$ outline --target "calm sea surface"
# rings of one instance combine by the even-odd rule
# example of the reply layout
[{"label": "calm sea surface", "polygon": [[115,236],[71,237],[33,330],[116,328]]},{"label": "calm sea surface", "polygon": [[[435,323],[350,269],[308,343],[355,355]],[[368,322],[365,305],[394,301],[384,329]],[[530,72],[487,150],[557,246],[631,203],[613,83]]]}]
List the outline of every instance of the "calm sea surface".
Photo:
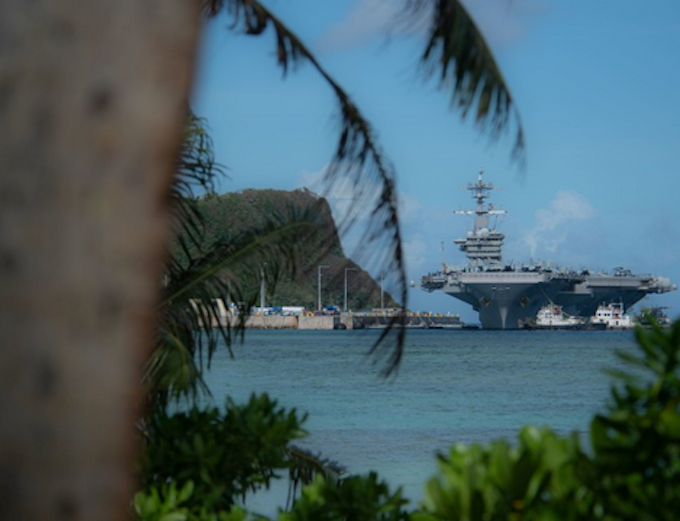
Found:
[{"label": "calm sea surface", "polygon": [[[340,331],[248,331],[244,343],[234,348],[235,359],[230,359],[224,349],[217,352],[207,379],[217,405],[223,404],[227,395],[242,403],[253,392],[267,392],[283,406],[310,413],[306,426],[310,436],[297,444],[345,465],[349,473],[365,473],[374,469],[394,487],[402,486],[407,497],[416,502],[422,497],[423,482],[436,471],[434,455],[457,442],[471,443],[503,438],[513,441],[523,424],[546,425],[563,434],[575,431],[585,434],[592,414],[602,410],[609,395],[610,378],[602,372],[605,367],[620,367],[614,350],[634,348],[633,332],[578,332],[414,330],[408,332],[406,354],[396,378],[380,378],[378,369],[364,356],[378,332]],[[248,505],[268,515],[285,503],[285,487],[281,485],[265,496],[249,501]]]}]

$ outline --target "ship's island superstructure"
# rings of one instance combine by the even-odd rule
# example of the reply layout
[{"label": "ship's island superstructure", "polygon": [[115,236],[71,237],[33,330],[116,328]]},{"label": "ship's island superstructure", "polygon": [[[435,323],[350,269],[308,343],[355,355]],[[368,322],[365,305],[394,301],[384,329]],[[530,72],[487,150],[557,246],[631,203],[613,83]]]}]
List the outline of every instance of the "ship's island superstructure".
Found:
[{"label": "ship's island superstructure", "polygon": [[535,318],[542,306],[552,302],[560,306],[570,315],[591,317],[600,303],[621,302],[627,310],[648,294],[668,292],[677,289],[668,278],[649,275],[636,275],[623,268],[616,268],[613,274],[593,273],[586,269],[579,271],[543,264],[512,265],[502,263],[503,234],[491,226],[491,217],[507,213],[484,203],[495,186],[483,181],[483,172],[479,171],[477,183],[469,183],[467,187],[477,204],[475,210],[459,210],[454,213],[474,216],[474,227],[465,237],[454,241],[470,260],[467,266],[453,266],[442,263],[441,270],[422,277],[420,287],[427,291],[440,290],[471,305],[479,314],[482,327],[486,329],[516,329],[526,320]]}]

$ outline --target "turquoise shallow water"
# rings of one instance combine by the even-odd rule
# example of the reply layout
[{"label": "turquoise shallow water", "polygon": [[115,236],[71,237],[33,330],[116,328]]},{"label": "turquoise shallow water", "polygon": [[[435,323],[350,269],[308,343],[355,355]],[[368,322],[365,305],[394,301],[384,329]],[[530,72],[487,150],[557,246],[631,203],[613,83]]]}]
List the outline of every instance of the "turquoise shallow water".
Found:
[{"label": "turquoise shallow water", "polygon": [[[248,331],[243,345],[234,346],[235,359],[230,359],[224,349],[217,352],[207,379],[216,403],[221,405],[227,395],[242,403],[253,392],[267,392],[282,405],[310,413],[306,426],[311,435],[297,444],[341,463],[351,473],[364,473],[374,469],[394,487],[402,486],[407,497],[417,502],[422,496],[423,482],[436,471],[434,455],[457,442],[471,443],[503,438],[512,441],[523,424],[548,425],[560,433],[575,431],[585,434],[591,414],[603,409],[611,382],[602,369],[620,366],[614,353],[617,348],[630,349],[635,345],[632,332],[578,332],[409,330],[406,353],[396,378],[380,379],[377,368],[364,356],[378,332],[336,331]],[[281,486],[264,496],[250,500],[248,505],[269,514],[285,502],[285,487]]]}]

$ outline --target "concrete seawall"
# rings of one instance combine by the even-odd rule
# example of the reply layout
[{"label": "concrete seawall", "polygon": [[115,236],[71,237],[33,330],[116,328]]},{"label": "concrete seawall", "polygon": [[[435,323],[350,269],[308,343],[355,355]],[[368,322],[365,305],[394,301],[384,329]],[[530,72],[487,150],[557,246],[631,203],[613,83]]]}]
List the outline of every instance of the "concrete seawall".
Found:
[{"label": "concrete seawall", "polygon": [[[322,315],[312,314],[308,312],[302,315],[263,314],[256,314],[247,317],[245,327],[249,329],[296,329],[300,330],[369,329],[378,329],[386,327],[392,319],[394,311],[386,310],[375,310],[331,315]],[[458,315],[411,312],[406,315],[405,320],[406,327],[427,329],[432,328],[459,329],[464,325],[460,320]],[[218,318],[214,316],[211,320],[211,326],[225,325],[236,326],[238,322],[238,317],[230,313],[221,298],[216,300]],[[200,301],[192,301],[192,305],[198,310],[201,306]],[[202,313],[206,316],[213,316],[213,312],[204,309]]]},{"label": "concrete seawall", "polygon": [[326,315],[318,316],[288,316],[266,315],[264,316],[252,316],[247,319],[246,324],[246,328],[251,329],[286,329],[309,330],[329,330],[338,329],[338,323],[346,324],[344,329],[352,329],[353,323],[350,317],[343,317]]},{"label": "concrete seawall", "polygon": [[298,321],[298,317],[294,316],[288,316],[270,315],[260,316],[254,315],[256,316],[250,316],[246,321],[246,328],[259,329],[299,329]]},{"label": "concrete seawall", "polygon": [[298,325],[297,329],[302,330],[333,330],[335,326],[334,316],[299,316],[298,319]]},{"label": "concrete seawall", "polygon": [[[286,329],[309,330],[328,330],[341,329],[345,330],[364,329],[378,329],[386,327],[390,323],[391,317],[366,315],[366,316],[342,314],[344,315],[312,315],[292,316],[270,315],[256,315],[248,317],[246,324],[246,329]],[[430,329],[434,328],[453,329],[463,328],[463,324],[457,316],[435,316],[414,314],[406,317],[406,327],[411,328]],[[232,326],[236,325],[236,319],[231,317],[230,322]],[[221,322],[226,323],[226,316]]]}]

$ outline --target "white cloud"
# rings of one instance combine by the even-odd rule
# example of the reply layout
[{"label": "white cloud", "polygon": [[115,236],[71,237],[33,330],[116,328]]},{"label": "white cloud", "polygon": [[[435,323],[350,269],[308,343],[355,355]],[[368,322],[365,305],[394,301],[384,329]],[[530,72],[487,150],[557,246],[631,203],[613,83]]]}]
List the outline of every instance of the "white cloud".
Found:
[{"label": "white cloud", "polygon": [[404,237],[403,244],[403,249],[405,257],[405,262],[407,273],[412,274],[416,277],[439,267],[435,265],[433,266],[430,261],[431,245],[427,243],[425,239],[421,234],[417,236],[412,236]]},{"label": "white cloud", "polygon": [[423,209],[423,205],[419,200],[412,196],[404,194],[399,194],[399,213],[400,221],[404,224],[410,223],[421,218],[421,213]]},{"label": "white cloud", "polygon": [[[336,224],[342,223],[351,214],[352,218],[357,221],[365,221],[369,216],[373,206],[370,202],[371,196],[364,200],[359,208],[355,203],[358,196],[358,194],[350,180],[341,180],[329,186],[325,183],[324,179],[327,173],[328,165],[318,171],[312,172],[305,171],[300,173],[298,180],[297,186],[306,188],[315,193],[326,198],[331,208]],[[364,180],[362,189],[365,193],[378,195],[378,191],[377,187],[369,186]]]},{"label": "white cloud", "polygon": [[[302,172],[299,177],[297,185],[308,189],[326,199],[330,207],[345,253],[355,261],[361,264],[362,258],[370,258],[362,247],[371,224],[372,212],[376,205],[380,190],[378,183],[370,183],[362,180],[361,193],[357,192],[351,180],[340,180],[329,186],[324,181],[328,165],[320,170],[315,172]],[[369,265],[363,268],[370,269]]]},{"label": "white cloud", "polygon": [[497,46],[506,46],[514,44],[524,39],[537,16],[544,14],[549,10],[549,3],[545,0],[462,0],[471,16],[489,42]]},{"label": "white cloud", "polygon": [[396,17],[403,8],[404,4],[403,0],[356,0],[345,19],[332,25],[316,42],[316,47],[321,51],[335,51],[341,49],[357,47],[368,43],[377,37],[387,35]]},{"label": "white cloud", "polygon": [[298,179],[296,184],[296,188],[305,188],[315,193],[320,194],[323,192],[324,188],[322,182],[328,167],[326,166],[317,171],[303,171],[299,173]]},{"label": "white cloud", "polygon": [[[425,34],[429,20],[426,15],[417,20],[413,19],[406,23],[404,15],[405,0],[356,0],[344,19],[332,25],[316,42],[316,49],[322,52],[334,51],[361,46],[381,37],[418,34]],[[513,44],[523,39],[537,16],[545,13],[548,9],[548,0],[463,0],[472,18],[490,43],[499,46]]]},{"label": "white cloud", "polygon": [[[432,232],[424,223],[433,221],[434,217],[426,217],[431,212],[419,200],[408,194],[399,194],[399,214],[403,244],[403,249],[407,270],[412,277],[439,267],[437,261],[439,253],[438,246],[439,242],[431,238]],[[336,224],[341,223],[343,218],[348,215],[348,211],[358,212],[355,216],[355,220],[348,232],[342,234],[341,239],[345,252],[351,257],[360,250],[369,221],[373,205],[368,202],[359,208],[354,207],[353,188],[350,184],[337,184],[327,193],[323,184],[323,179],[327,167],[315,172],[302,172],[299,176],[297,186],[306,188],[325,197],[329,203]],[[370,193],[378,194],[377,187],[373,187]]]},{"label": "white cloud", "polygon": [[[544,254],[552,255],[558,252],[561,247],[573,233],[574,229],[591,219],[595,216],[595,211],[586,198],[576,192],[560,191],[547,209],[539,209],[536,213],[536,223],[534,227],[524,234],[523,239],[533,258]],[[569,240],[570,244],[574,241]]]}]

